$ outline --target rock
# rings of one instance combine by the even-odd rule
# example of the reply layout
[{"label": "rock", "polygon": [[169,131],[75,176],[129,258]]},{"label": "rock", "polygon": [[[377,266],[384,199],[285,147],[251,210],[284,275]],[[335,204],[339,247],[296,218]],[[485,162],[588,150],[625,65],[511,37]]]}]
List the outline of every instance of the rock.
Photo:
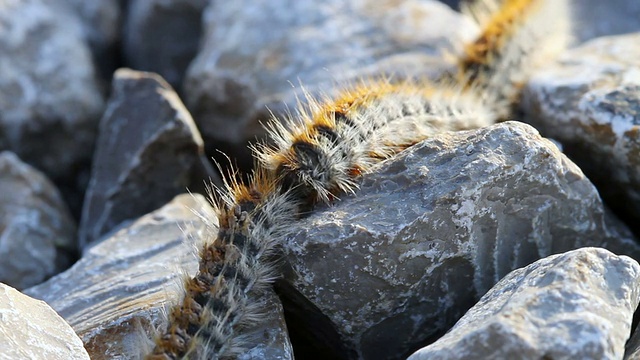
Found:
[{"label": "rock", "polygon": [[75,239],[76,226],[58,190],[43,174],[23,162],[13,153],[5,151],[0,153],[0,260],[0,281],[20,289],[38,284],[70,266],[77,248]]},{"label": "rock", "polygon": [[583,42],[590,39],[607,35],[615,35],[640,31],[640,2],[633,0],[610,0],[605,2],[598,0],[573,0],[571,5],[575,10],[572,15],[574,33],[577,42]]},{"label": "rock", "polygon": [[254,301],[260,301],[264,302],[264,309],[267,309],[266,316],[261,323],[247,330],[246,335],[258,340],[257,344],[250,346],[248,350],[238,356],[237,360],[294,360],[293,349],[289,338],[282,304],[273,290],[268,290],[260,294],[253,296]]},{"label": "rock", "polygon": [[[548,255],[586,246],[602,246],[618,253],[640,258],[640,248],[629,235],[629,230],[614,228],[605,220],[605,212],[597,191],[578,168],[529,125],[515,122],[508,122],[477,130],[442,134],[412,147],[378,166],[363,179],[360,189],[355,196],[347,196],[330,208],[319,210],[295,224],[284,246],[289,269],[285,268],[288,286],[280,289],[281,297],[292,303],[299,318],[288,317],[289,322],[307,324],[314,318],[314,328],[306,342],[326,342],[329,337],[340,337],[354,353],[347,358],[378,359],[396,359],[405,357],[444,333],[491,287],[512,270],[529,264]],[[325,346],[337,346],[333,339]]]},{"label": "rock", "polygon": [[51,1],[37,0],[7,0],[0,3],[0,21],[3,29],[0,34],[0,150],[10,150],[16,153],[21,159],[43,171],[56,183],[73,181],[78,173],[88,166],[94,144],[99,116],[103,108],[103,99],[100,93],[89,49],[83,40],[82,28],[75,16]]},{"label": "rock", "polygon": [[201,37],[202,19],[202,14],[209,0],[130,0],[123,39],[124,51],[129,66],[139,70],[152,71],[158,73],[172,85],[177,88],[181,85],[186,69],[198,52]]},{"label": "rock", "polygon": [[44,302],[33,299],[6,285],[0,283],[0,314],[2,314],[2,321],[0,321],[0,346],[2,359],[30,359],[57,360],[90,359],[80,340],[67,323],[49,306]]},{"label": "rock", "polygon": [[[47,301],[61,316],[65,318],[81,338],[92,359],[127,359],[138,358],[146,351],[151,350],[156,329],[166,328],[166,316],[169,306],[180,301],[185,290],[181,289],[183,276],[195,276],[198,263],[196,250],[201,248],[205,239],[218,229],[206,226],[203,219],[211,219],[212,226],[217,226],[217,219],[212,208],[202,195],[182,194],[160,209],[142,217],[129,226],[118,231],[102,242],[89,249],[80,261],[67,271],[38,286],[28,289],[26,294]],[[263,340],[249,353],[290,353],[290,345],[280,307],[272,293],[266,301],[271,302],[269,316],[273,319],[265,329],[258,330],[258,338]]]},{"label": "rock", "polygon": [[93,58],[97,65],[103,79],[109,79],[116,68],[118,45],[120,39],[121,15],[122,10],[120,4],[123,1],[117,0],[86,1],[84,0],[63,0],[74,10],[81,21],[85,40],[89,45],[93,54]]},{"label": "rock", "polygon": [[231,2],[211,2],[204,15],[203,47],[188,69],[184,85],[185,101],[200,129],[210,154],[215,155],[212,149],[217,148],[235,157],[241,166],[251,164],[247,142],[265,134],[260,122],[270,118],[270,111],[277,114],[296,108],[297,96],[303,96],[302,89],[291,84],[302,84],[310,94],[339,89],[334,84],[353,83],[362,79],[382,76],[407,77],[421,77],[439,74],[453,63],[444,60],[444,54],[457,51],[450,44],[459,44],[477,34],[477,26],[437,1],[412,0],[400,2],[396,1],[359,0],[351,1],[333,0],[320,2],[311,0],[259,1],[244,0]]},{"label": "rock", "polygon": [[80,242],[82,249],[125,220],[132,220],[161,206],[178,194],[182,193],[189,187],[194,190],[202,189],[204,179],[215,176],[203,154],[202,139],[190,115],[169,85],[157,75],[122,69],[116,72],[113,83],[113,92],[100,126],[100,132],[89,186],[85,199],[80,226]]},{"label": "rock", "polygon": [[625,343],[629,335],[634,311],[640,299],[640,267],[636,261],[625,256],[617,256],[603,249],[595,248],[586,248],[544,258],[524,268],[513,271],[496,285],[442,338],[410,356],[408,360],[467,359],[622,359]]},{"label": "rock", "polygon": [[625,350],[624,360],[636,360],[640,359],[640,330],[637,326],[631,337],[627,343]]},{"label": "rock", "polygon": [[[562,142],[565,152],[575,161],[597,186],[603,198],[615,212],[631,224],[637,224],[640,217],[640,145],[637,140],[640,128],[640,33],[593,40],[576,49],[568,50],[556,63],[534,73],[524,90],[523,107],[529,118],[529,122],[538,128],[546,136],[554,138]],[[640,227],[634,225],[634,231],[639,232]]]}]

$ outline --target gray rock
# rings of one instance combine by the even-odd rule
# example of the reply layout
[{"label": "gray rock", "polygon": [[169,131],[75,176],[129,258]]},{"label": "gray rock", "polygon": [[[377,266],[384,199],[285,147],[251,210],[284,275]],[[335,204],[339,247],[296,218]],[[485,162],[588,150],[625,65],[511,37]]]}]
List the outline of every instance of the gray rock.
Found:
[{"label": "gray rock", "polygon": [[626,345],[625,350],[624,360],[640,360],[640,328],[636,327],[636,328]]},{"label": "gray rock", "polygon": [[90,160],[100,114],[103,108],[103,99],[99,91],[90,52],[83,40],[83,32],[78,19],[63,6],[56,6],[55,2],[40,0],[4,1],[0,5],[0,20],[3,29],[0,33],[0,149],[14,151],[24,161],[37,167],[55,181],[72,179]]},{"label": "gray rock", "polygon": [[640,3],[636,0],[610,0],[606,1],[594,0],[572,0],[571,6],[574,10],[572,14],[574,30],[576,41],[581,42],[597,37],[608,35],[614,35],[640,31]]},{"label": "gray rock", "polygon": [[513,271],[496,285],[442,338],[410,356],[408,360],[467,359],[586,359],[601,360],[622,358],[626,341],[629,336],[634,311],[640,299],[640,266],[636,261],[625,256],[617,256],[603,249],[595,248],[585,248],[548,257],[524,268]]},{"label": "gray rock", "polygon": [[[556,63],[534,73],[524,90],[523,105],[531,123],[545,135],[556,139],[563,143],[564,150],[582,169],[598,187],[603,198],[617,213],[622,214],[629,223],[636,224],[640,215],[640,145],[637,140],[640,128],[640,33],[596,39],[578,48],[567,51]],[[640,230],[636,225],[634,230]]]},{"label": "gray rock", "polygon": [[170,86],[161,78],[154,74],[122,69],[116,72],[113,82],[113,92],[100,126],[100,132],[93,164],[91,179],[85,199],[80,226],[80,242],[82,249],[125,220],[131,220],[143,215],[164,204],[176,195],[182,193],[189,187],[195,190],[202,188],[204,179],[214,176],[204,155],[202,139],[190,115]]},{"label": "gray rock", "polygon": [[445,5],[436,1],[417,0],[382,2],[375,0],[361,0],[351,1],[335,0],[319,2],[312,0],[262,1],[243,0],[230,2],[212,1],[204,15],[203,47],[188,69],[184,87],[185,102],[196,120],[209,150],[218,148],[238,159],[240,164],[252,162],[245,143],[265,134],[260,122],[270,118],[269,110],[279,114],[296,107],[296,96],[302,96],[301,84],[312,94],[340,89],[335,84],[353,83],[362,79],[383,76],[406,77],[421,77],[438,74],[453,63],[444,60],[444,54],[456,52],[455,46],[476,35],[478,29],[470,20],[457,14]]},{"label": "gray rock", "polygon": [[70,266],[77,248],[75,239],[76,226],[60,194],[53,184],[41,173],[23,162],[13,153],[6,151],[0,153],[0,260],[0,281],[20,289],[38,284]]},{"label": "gray rock", "polygon": [[120,36],[121,11],[121,0],[106,0],[96,1],[74,0],[62,0],[70,6],[81,20],[84,37],[91,49],[94,60],[100,70],[101,74],[104,78],[110,78],[115,67],[117,59],[116,52]]},{"label": "gray rock", "polygon": [[71,327],[49,306],[45,302],[33,299],[4,284],[0,283],[0,314],[2,314],[2,321],[0,321],[0,359],[6,359],[61,360],[90,359],[80,340]]},{"label": "gray rock", "polygon": [[123,39],[124,52],[129,66],[139,70],[152,71],[158,73],[176,88],[180,86],[187,68],[190,63],[197,54],[201,37],[202,19],[202,13],[210,0],[130,0]]},{"label": "gray rock", "polygon": [[[162,208],[142,217],[129,226],[116,232],[112,236],[88,250],[80,261],[67,271],[38,286],[28,289],[25,293],[48,302],[61,316],[65,318],[81,338],[92,359],[136,359],[151,350],[157,329],[165,329],[169,306],[178,303],[184,292],[181,286],[183,277],[195,275],[198,265],[197,250],[201,248],[205,240],[217,231],[217,218],[212,208],[203,196],[182,194]],[[281,307],[272,292],[258,301],[268,301],[270,322],[264,328],[256,330],[258,343],[249,353],[266,354],[286,354],[291,352]],[[211,222],[208,227],[203,218]],[[293,357],[281,356],[282,360]]]},{"label": "gray rock", "polygon": [[238,335],[245,336],[257,340],[255,345],[251,345],[248,349],[237,357],[238,360],[294,360],[293,349],[288,334],[287,327],[284,316],[284,310],[281,302],[273,290],[267,290],[262,293],[253,295],[253,301],[259,301],[263,303],[263,308],[267,310],[265,318],[259,323],[245,332]]},{"label": "gray rock", "polygon": [[608,223],[597,191],[578,168],[529,125],[515,122],[507,122],[479,130],[443,134],[414,146],[378,166],[365,177],[356,196],[346,197],[330,208],[318,211],[296,224],[285,244],[289,266],[286,277],[301,294],[285,288],[280,295],[291,299],[301,315],[295,322],[309,323],[312,316],[326,319],[325,323],[315,322],[313,326],[323,332],[310,335],[325,338],[332,327],[355,353],[352,357],[367,359],[394,359],[403,357],[441,335],[491,287],[512,270],[529,264],[548,255],[586,246],[602,246],[618,253],[640,258],[640,248],[626,230],[614,228],[622,225]]}]

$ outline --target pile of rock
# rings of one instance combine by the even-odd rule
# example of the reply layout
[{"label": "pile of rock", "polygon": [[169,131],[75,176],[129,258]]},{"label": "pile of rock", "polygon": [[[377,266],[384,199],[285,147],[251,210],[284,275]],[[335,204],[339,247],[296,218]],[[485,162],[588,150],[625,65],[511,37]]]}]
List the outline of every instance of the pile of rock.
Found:
[{"label": "pile of rock", "polygon": [[[273,113],[292,112],[301,95],[336,94],[341,84],[379,76],[432,77],[453,66],[448,56],[479,31],[473,23],[437,1],[414,0],[401,2],[288,0],[279,2],[182,0],[77,1],[11,0],[0,3],[0,206],[0,283],[0,312],[8,314],[0,324],[0,354],[9,358],[76,359],[127,359],[140,357],[152,346],[155,333],[166,324],[167,308],[182,297],[182,278],[196,274],[199,247],[216,233],[215,211],[204,196],[208,182],[222,183],[208,158],[219,148],[245,169],[252,163],[246,142],[265,135],[260,124]],[[362,179],[359,191],[298,221],[283,242],[282,278],[272,290],[254,297],[269,309],[265,322],[244,332],[255,341],[241,359],[283,359],[302,358],[370,359],[543,358],[640,359],[640,332],[632,336],[632,318],[640,299],[640,245],[637,241],[640,192],[640,33],[599,38],[570,49],[556,61],[544,65],[524,87],[521,118],[534,126],[510,121],[479,130],[442,134],[421,143],[380,164]],[[634,1],[617,0],[575,30],[579,42],[593,36],[640,29],[640,6]],[[578,6],[575,14],[586,14],[592,0]]]}]

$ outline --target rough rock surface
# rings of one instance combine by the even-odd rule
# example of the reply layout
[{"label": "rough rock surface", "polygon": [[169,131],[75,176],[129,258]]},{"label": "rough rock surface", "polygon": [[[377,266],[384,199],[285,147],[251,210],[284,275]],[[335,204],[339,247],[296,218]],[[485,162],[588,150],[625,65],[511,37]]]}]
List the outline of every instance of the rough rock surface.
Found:
[{"label": "rough rock surface", "polygon": [[[598,187],[603,198],[613,209],[632,224],[637,224],[640,219],[640,145],[638,138],[640,131],[640,33],[628,35],[602,38],[591,41],[578,48],[567,51],[557,62],[535,73],[525,88],[523,99],[524,108],[530,118],[530,122],[546,136],[559,140],[563,144],[564,150],[582,169]],[[640,227],[634,226],[635,230],[640,231]]]},{"label": "rough rock surface", "polygon": [[353,1],[333,0],[320,2],[311,0],[261,1],[242,0],[230,2],[213,1],[205,11],[204,23],[203,48],[188,69],[184,87],[185,101],[200,129],[210,154],[215,155],[210,149],[218,148],[235,157],[241,164],[250,162],[246,143],[265,133],[259,122],[270,118],[269,110],[278,113],[296,109],[296,96],[302,96],[300,83],[312,94],[337,88],[335,84],[342,84],[381,75],[406,76],[429,76],[452,64],[444,60],[444,53],[453,51],[450,44],[459,44],[475,35],[478,30],[475,25],[443,4],[436,1],[414,0],[402,1],[357,0]]},{"label": "rough rock surface", "polygon": [[70,326],[49,306],[45,302],[33,299],[4,284],[0,283],[0,336],[0,359],[24,359],[61,360],[90,359],[81,341]]},{"label": "rough rock surface", "polygon": [[209,0],[130,0],[129,5],[123,40],[124,52],[129,66],[139,70],[152,71],[158,73],[172,85],[177,88],[181,85],[186,69],[198,52],[201,37],[202,19],[202,14]]},{"label": "rough rock surface", "polygon": [[202,188],[204,179],[214,176],[204,155],[202,139],[190,115],[169,85],[155,74],[122,69],[116,72],[113,83],[113,92],[104,116],[100,124],[100,131],[88,190],[85,199],[80,227],[80,243],[82,248],[124,221],[134,219],[160,207],[176,195],[184,192],[189,187],[193,190]]},{"label": "rough rock surface", "polygon": [[58,190],[44,175],[32,167],[24,163],[13,153],[6,151],[0,153],[0,260],[0,281],[20,289],[38,284],[70,266],[77,248],[76,243],[76,226]]},{"label": "rough rock surface", "polygon": [[[25,291],[31,296],[45,300],[63,317],[67,320],[83,341],[92,359],[130,359],[138,357],[153,346],[154,329],[163,329],[166,325],[167,306],[178,302],[184,292],[181,288],[183,276],[194,276],[197,269],[197,249],[201,248],[205,238],[218,229],[208,228],[199,216],[216,220],[212,208],[203,196],[182,194],[162,208],[139,219],[131,225],[116,232],[110,237],[88,250],[80,261],[67,271],[38,286]],[[274,302],[270,315],[275,318],[269,328],[257,330],[263,342],[249,353],[270,354],[291,354],[291,346],[286,335],[286,326],[281,315],[281,308],[274,295],[268,301]],[[284,360],[292,357],[281,355]]]},{"label": "rough rock surface", "polygon": [[110,78],[115,68],[117,49],[119,43],[121,19],[121,0],[103,0],[97,1],[75,0],[59,0],[67,3],[74,10],[81,21],[83,30],[84,37],[90,47],[93,54],[93,58],[101,73],[104,78]]},{"label": "rough rock surface", "polygon": [[585,248],[548,257],[524,268],[513,271],[495,286],[442,338],[412,355],[408,360],[471,359],[589,359],[598,360],[622,358],[626,341],[629,337],[633,315],[640,299],[640,266],[636,261],[625,256],[617,256],[603,249],[595,248]]},{"label": "rough rock surface", "polygon": [[313,324],[324,333],[310,335],[327,338],[331,326],[362,359],[399,358],[406,356],[443,333],[490,288],[513,269],[527,265],[542,257],[585,246],[599,246],[640,259],[640,248],[624,228],[616,229],[605,221],[603,205],[594,187],[577,167],[529,125],[509,121],[485,129],[440,135],[416,145],[377,167],[372,174],[367,175],[356,195],[345,197],[331,208],[316,212],[297,223],[285,245],[291,269],[286,278],[312,303],[306,303],[291,289],[282,289],[282,296],[292,299],[301,317],[297,322],[306,323],[320,311],[332,324]]},{"label": "rough rock surface", "polygon": [[56,7],[54,2],[39,0],[9,0],[0,2],[0,23],[2,27],[0,34],[0,150],[10,150],[18,154],[22,160],[43,170],[52,180],[69,179],[89,163],[94,143],[99,116],[103,108],[103,98],[99,91],[90,52],[84,41],[80,21],[63,6]]}]

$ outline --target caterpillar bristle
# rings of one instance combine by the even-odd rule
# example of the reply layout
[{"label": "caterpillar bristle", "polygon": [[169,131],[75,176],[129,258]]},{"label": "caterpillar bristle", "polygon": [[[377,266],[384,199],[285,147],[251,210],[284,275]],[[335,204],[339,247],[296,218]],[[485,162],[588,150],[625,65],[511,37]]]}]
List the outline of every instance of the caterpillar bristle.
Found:
[{"label": "caterpillar bristle", "polygon": [[511,112],[511,105],[518,100],[521,87],[536,66],[564,48],[568,44],[570,30],[567,0],[477,0],[463,7],[462,11],[474,18],[483,30],[479,37],[465,47],[465,55],[458,61],[458,82],[472,89],[482,97],[484,102],[502,120]]}]

